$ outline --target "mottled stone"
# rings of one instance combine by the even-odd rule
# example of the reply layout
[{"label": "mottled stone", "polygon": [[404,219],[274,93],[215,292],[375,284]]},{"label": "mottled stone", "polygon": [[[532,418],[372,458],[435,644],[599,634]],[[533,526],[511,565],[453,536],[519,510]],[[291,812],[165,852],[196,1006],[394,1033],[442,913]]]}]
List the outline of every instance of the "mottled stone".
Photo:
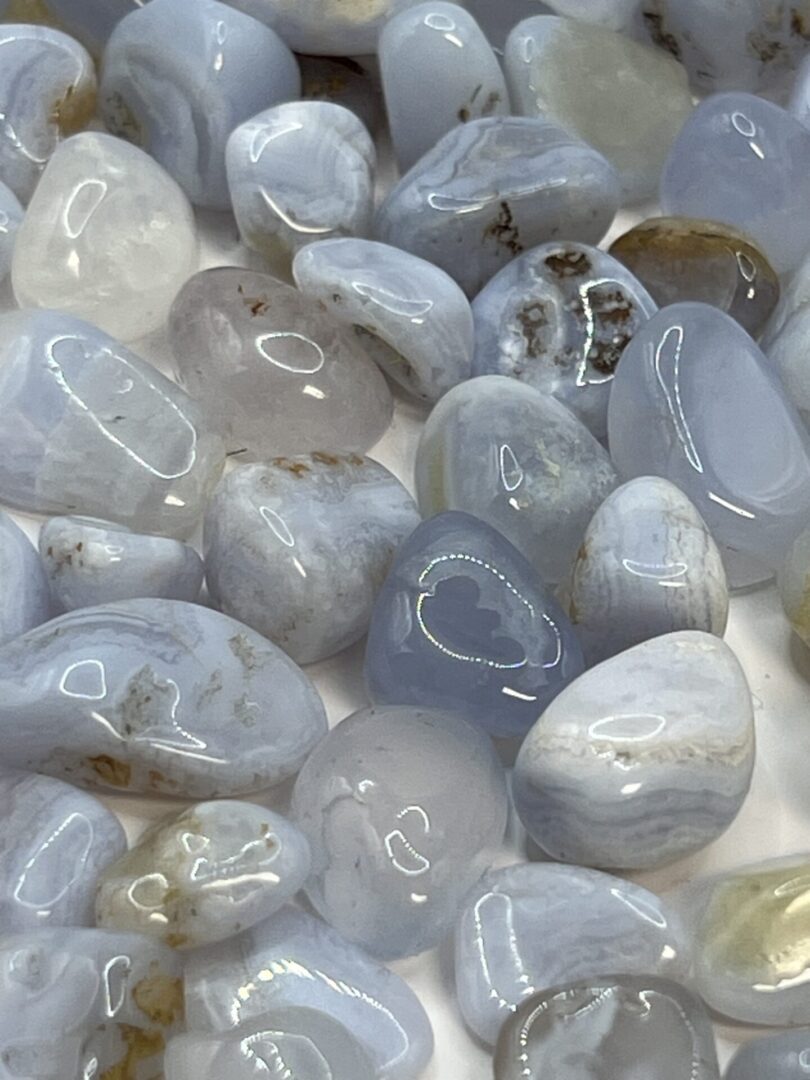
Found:
[{"label": "mottled stone", "polygon": [[304,100],[330,101],[349,109],[356,114],[368,131],[375,133],[380,129],[384,116],[384,107],[378,70],[374,57],[359,58],[353,57],[334,57],[311,55],[298,55],[297,59],[301,70],[302,88],[301,95]]},{"label": "mottled stone", "polygon": [[190,532],[221,472],[225,450],[218,434],[205,430],[200,409],[184,392],[150,365],[89,324],[59,312],[29,311],[6,314],[0,318],[0,500],[22,510],[50,514],[80,513],[113,518],[120,523],[154,533],[181,535]]},{"label": "mottled stone", "polygon": [[153,0],[119,21],[105,49],[99,97],[100,111],[108,129],[144,149],[176,179],[194,204],[221,210],[230,208],[225,166],[225,144],[236,125],[277,102],[299,97],[301,85],[298,65],[288,46],[274,31],[217,0]]},{"label": "mottled stone", "polygon": [[803,1029],[755,1039],[739,1048],[731,1060],[725,1074],[725,1080],[801,1080],[806,1080],[810,1069],[810,1030]]},{"label": "mottled stone", "polygon": [[455,127],[402,178],[378,211],[375,226],[376,238],[420,256],[446,270],[471,297],[512,258],[537,245],[559,237],[597,244],[607,231],[618,208],[620,186],[616,172],[603,156],[551,121],[524,117],[489,117]]},{"label": "mottled stone", "polygon": [[788,396],[799,412],[805,427],[810,428],[810,369],[807,362],[808,348],[810,344],[810,305],[801,305],[786,321],[778,333],[774,335],[767,347],[767,356],[771,366],[780,378]]},{"label": "mottled stone", "polygon": [[430,415],[420,440],[416,463],[416,486],[420,507],[425,518],[444,510],[460,510],[478,517],[503,533],[529,560],[547,583],[558,584],[566,575],[593,513],[617,484],[616,473],[606,451],[580,421],[554,398],[516,380],[499,376],[484,376],[460,385],[445,396]]},{"label": "mottled stone", "polygon": [[0,777],[0,818],[3,824],[0,840],[0,922],[4,934],[48,927],[94,925],[93,901],[98,875],[126,851],[126,836],[116,817],[92,796],[56,779],[43,776],[9,773]]},{"label": "mottled stone", "polygon": [[0,0],[0,21],[17,21],[26,23],[51,26],[64,31],[78,39],[95,55],[99,55],[115,25],[127,14],[142,6],[144,0]]},{"label": "mottled stone", "polygon": [[499,532],[467,514],[448,511],[420,525],[402,547],[376,603],[368,640],[365,669],[370,698],[377,704],[408,705],[453,710],[495,736],[523,736],[550,701],[584,669],[582,651],[570,623],[533,568]]},{"label": "mottled stone", "polygon": [[337,320],[353,328],[370,355],[393,381],[421,400],[434,402],[452,387],[470,377],[474,331],[470,304],[461,289],[443,270],[408,252],[377,242],[360,239],[339,239],[311,244],[298,253],[292,268],[299,290],[319,300]]},{"label": "mottled stone", "polygon": [[681,981],[689,969],[689,955],[681,921],[657,896],[637,885],[597,871],[548,863],[516,865],[489,872],[468,896],[457,926],[455,949],[456,990],[460,1007],[468,1026],[484,1041],[493,1045],[502,1026],[526,999],[540,992],[588,978],[610,975],[618,970],[627,975],[656,975]]},{"label": "mottled stone", "polygon": [[0,607],[0,646],[48,620],[54,612],[47,578],[37,556],[35,549],[25,534],[9,515],[0,510],[0,587],[4,601]]},{"label": "mottled stone", "polygon": [[53,308],[89,321],[121,340],[132,340],[164,326],[172,298],[197,265],[197,237],[191,206],[180,188],[160,166],[139,149],[103,133],[85,131],[57,147],[37,187],[18,232],[12,266],[12,284],[20,307]]},{"label": "mottled stone", "polygon": [[805,530],[798,537],[792,546],[778,575],[778,583],[784,611],[794,631],[810,646],[810,530]]},{"label": "mottled stone", "polygon": [[273,917],[234,940],[194,952],[186,964],[186,1008],[190,1031],[227,1031],[278,1008],[303,1006],[318,1010],[345,1026],[371,1056],[378,1080],[417,1080],[433,1052],[433,1035],[427,1015],[412,990],[398,976],[375,961],[324,924],[297,909],[287,906]]},{"label": "mottled stone", "polygon": [[0,283],[4,280],[11,270],[16,236],[24,214],[22,206],[14,193],[7,185],[0,181]]},{"label": "mottled stone", "polygon": [[637,329],[658,309],[643,285],[617,261],[598,249],[582,244],[556,243],[544,244],[509,263],[481,291],[472,304],[475,326],[474,375],[506,375],[553,396],[570,408],[597,438],[604,439],[607,431],[607,409],[613,377],[623,351]]},{"label": "mottled stone", "polygon": [[120,792],[211,798],[245,794],[261,790],[294,774],[327,728],[323,706],[313,684],[284,653],[254,631],[215,611],[177,600],[137,599],[68,613],[0,648],[0,754],[3,764],[66,778],[73,783]]},{"label": "mottled stone", "polygon": [[371,459],[318,452],[313,455],[276,459],[266,464],[247,465],[230,473],[215,491],[204,518],[204,546],[208,589],[214,606],[254,628],[281,647],[299,663],[314,663],[355,643],[367,632],[376,595],[388,572],[398,547],[420,522],[419,511],[406,489],[389,471]]},{"label": "mottled stone", "polygon": [[268,275],[234,268],[217,268],[194,275],[177,296],[171,311],[170,332],[176,378],[204,408],[212,424],[223,431],[230,453],[263,459],[322,450],[363,454],[386,430],[393,414],[393,400],[384,378],[353,333],[338,323],[318,302]]}]

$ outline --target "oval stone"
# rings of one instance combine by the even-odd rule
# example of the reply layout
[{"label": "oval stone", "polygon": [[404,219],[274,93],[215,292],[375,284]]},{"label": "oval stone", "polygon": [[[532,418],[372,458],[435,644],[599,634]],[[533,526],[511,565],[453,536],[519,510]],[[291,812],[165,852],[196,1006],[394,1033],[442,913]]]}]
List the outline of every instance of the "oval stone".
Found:
[{"label": "oval stone", "polygon": [[0,284],[6,278],[11,269],[16,236],[23,219],[24,213],[22,206],[14,193],[7,185],[0,181]]},{"label": "oval stone", "polygon": [[729,1063],[724,1080],[805,1080],[810,1066],[810,1030],[804,1029],[752,1040],[739,1048]]},{"label": "oval stone", "polygon": [[0,646],[50,619],[54,612],[47,578],[34,548],[27,536],[11,517],[0,510],[0,584],[4,601],[0,609]]},{"label": "oval stone", "polygon": [[806,644],[810,645],[810,529],[801,533],[792,546],[778,575],[778,584],[784,611],[793,629]]}]

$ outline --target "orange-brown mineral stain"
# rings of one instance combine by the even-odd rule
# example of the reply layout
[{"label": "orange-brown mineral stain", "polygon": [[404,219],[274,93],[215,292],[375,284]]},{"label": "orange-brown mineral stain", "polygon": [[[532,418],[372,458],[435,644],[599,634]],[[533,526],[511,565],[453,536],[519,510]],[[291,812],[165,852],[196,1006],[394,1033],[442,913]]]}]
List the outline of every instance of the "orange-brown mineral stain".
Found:
[{"label": "orange-brown mineral stain", "polygon": [[184,1015],[183,983],[181,979],[156,971],[140,981],[133,989],[133,998],[138,1008],[152,1023],[166,1027],[182,1020]]},{"label": "orange-brown mineral stain", "polygon": [[141,1062],[150,1059],[164,1050],[165,1040],[161,1032],[141,1029],[129,1025],[119,1024],[119,1032],[126,1048],[125,1055],[119,1062],[107,1069],[100,1075],[99,1080],[137,1080],[138,1067]]},{"label": "orange-brown mineral stain", "polygon": [[87,763],[101,780],[113,787],[124,789],[129,786],[131,777],[131,765],[105,754],[87,758]]}]

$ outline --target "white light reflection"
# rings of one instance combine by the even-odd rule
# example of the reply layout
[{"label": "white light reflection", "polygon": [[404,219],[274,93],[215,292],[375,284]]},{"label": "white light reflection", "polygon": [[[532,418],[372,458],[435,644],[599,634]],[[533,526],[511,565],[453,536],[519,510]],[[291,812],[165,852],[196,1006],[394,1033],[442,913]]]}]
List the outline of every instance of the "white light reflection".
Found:
[{"label": "white light reflection", "polygon": [[685,333],[681,325],[674,325],[669,328],[654,350],[654,368],[658,382],[664,394],[677,436],[682,445],[689,464],[699,473],[704,473],[703,465],[692,436],[682,403],[680,387],[680,365]]},{"label": "white light reflection", "polygon": [[[291,332],[273,332],[260,335],[255,339],[255,345],[258,352],[266,359],[278,368],[297,374],[314,374],[321,370],[325,363],[325,354],[316,342],[299,333]],[[269,343],[278,344],[295,349],[309,358],[296,362],[287,362],[272,354],[267,347]],[[304,347],[302,351],[300,346]]]},{"label": "white light reflection", "polygon": [[69,697],[90,700],[103,700],[107,694],[106,671],[102,662],[96,659],[88,659],[73,663],[67,667],[62,676],[59,685],[59,691]]},{"label": "white light reflection", "polygon": [[427,299],[408,299],[385,289],[358,281],[353,281],[351,288],[360,296],[389,313],[407,318],[415,323],[420,323],[434,306],[434,301]]}]

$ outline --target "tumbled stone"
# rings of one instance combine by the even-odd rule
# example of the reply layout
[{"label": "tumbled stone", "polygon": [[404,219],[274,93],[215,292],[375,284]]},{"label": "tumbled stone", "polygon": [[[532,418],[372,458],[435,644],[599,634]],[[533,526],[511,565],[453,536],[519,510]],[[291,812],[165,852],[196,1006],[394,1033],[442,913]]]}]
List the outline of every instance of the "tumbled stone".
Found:
[{"label": "tumbled stone", "polygon": [[778,582],[783,608],[793,630],[810,646],[810,530],[805,530],[798,537],[789,551],[778,576]]},{"label": "tumbled stone", "polygon": [[804,1029],[755,1039],[740,1047],[731,1060],[725,1074],[725,1080],[805,1080],[810,1070],[810,1030]]},{"label": "tumbled stone", "polygon": [[313,854],[313,870],[305,889],[317,912],[346,938],[384,960],[417,954],[440,943],[450,928],[465,895],[490,864],[505,835],[508,801],[504,771],[487,736],[454,714],[397,707],[361,710],[341,722],[315,749],[296,780],[292,801],[292,816],[309,839]]},{"label": "tumbled stone", "polygon": [[642,887],[598,871],[547,863],[516,865],[489,872],[469,894],[457,925],[455,948],[456,991],[463,1017],[473,1032],[490,1045],[494,1043],[502,1026],[526,999],[545,990],[620,971],[627,975],[656,975],[681,981],[689,969],[689,956],[681,921],[657,896]]},{"label": "tumbled stone", "polygon": [[591,516],[617,484],[616,473],[606,451],[580,421],[554,398],[516,380],[499,376],[486,376],[468,381],[448,393],[431,413],[421,436],[416,459],[416,489],[423,516],[428,517],[443,510],[460,510],[486,521],[514,543],[547,583],[556,584],[564,578],[579,547]]},{"label": "tumbled stone", "polygon": [[247,465],[230,473],[216,489],[205,515],[204,538],[207,583],[213,605],[262,633],[300,663],[313,663],[356,643],[368,630],[375,597],[389,570],[398,546],[420,522],[419,512],[409,493],[391,473],[372,459],[317,452],[313,455],[276,459],[266,464]]},{"label": "tumbled stone", "polygon": [[619,205],[619,178],[603,156],[550,121],[525,117],[488,117],[455,127],[402,178],[377,212],[375,238],[425,258],[447,271],[471,297],[510,260],[528,249],[559,236],[596,245],[608,229]]},{"label": "tumbled stone", "polygon": [[710,1018],[700,1000],[677,983],[649,976],[598,978],[565,986],[529,998],[505,1024],[498,1040],[495,1062],[495,1080],[545,1080],[552,1076],[561,1080],[585,1080],[600,1077],[610,1080],[719,1080],[720,1075]]},{"label": "tumbled stone", "polygon": [[4,280],[11,270],[15,242],[19,227],[23,219],[24,211],[14,192],[5,184],[0,181],[0,283]]},{"label": "tumbled stone", "polygon": [[607,431],[607,408],[613,376],[623,351],[637,329],[658,310],[654,301],[640,282],[612,257],[584,244],[554,242],[534,249],[505,266],[474,299],[475,341],[473,375],[507,375],[553,396],[570,408],[597,438],[604,439]]},{"label": "tumbled stone", "polygon": [[433,1052],[433,1035],[428,1017],[412,990],[396,974],[377,963],[326,925],[295,908],[287,906],[270,919],[233,940],[191,953],[186,965],[186,1006],[189,1031],[227,1031],[279,1008],[303,1006],[314,1009],[341,1023],[362,1045],[371,1058],[379,1080],[417,1080]]},{"label": "tumbled stone", "polygon": [[474,16],[496,50],[500,54],[510,31],[521,21],[532,16],[550,13],[551,8],[540,0],[499,0],[498,4],[489,0],[465,0],[465,5]]},{"label": "tumbled stone", "polygon": [[275,103],[300,96],[300,71],[291,51],[274,31],[217,0],[196,0],[190,7],[186,0],[153,0],[119,21],[105,49],[99,97],[100,112],[109,130],[147,151],[177,181],[195,205],[224,210],[230,208],[225,165],[225,148],[229,135],[240,123]]},{"label": "tumbled stone", "polygon": [[142,6],[142,0],[0,0],[0,21],[14,21],[51,26],[62,30],[78,39],[95,55],[100,55],[105,43],[117,22],[127,14]]},{"label": "tumbled stone", "polygon": [[319,451],[363,453],[381,437],[391,421],[394,403],[384,378],[353,333],[338,323],[318,302],[266,274],[233,268],[215,268],[195,275],[180,291],[172,308],[169,327],[177,380],[205,410],[211,423],[224,433],[230,453],[261,459]]},{"label": "tumbled stone", "polygon": [[[547,6],[557,14],[600,26],[616,31],[632,31],[639,0],[546,0]],[[539,11],[532,14],[543,14]]]},{"label": "tumbled stone", "polygon": [[810,253],[800,264],[796,271],[783,283],[779,302],[761,338],[761,346],[767,353],[777,338],[792,318],[810,304]]},{"label": "tumbled stone", "polygon": [[56,779],[21,773],[9,773],[0,777],[0,816],[4,825],[0,837],[0,924],[5,934],[46,927],[94,925],[93,902],[98,875],[126,851],[126,836],[116,817],[92,796]]},{"label": "tumbled stone", "polygon": [[810,373],[807,362],[807,353],[810,342],[810,306],[801,305],[786,321],[778,333],[774,335],[767,348],[767,356],[772,368],[780,378],[789,398],[797,409],[805,427],[810,428]]},{"label": "tumbled stone", "polygon": [[0,587],[4,601],[0,607],[0,646],[48,620],[54,612],[47,578],[34,548],[28,538],[10,516],[0,510]]},{"label": "tumbled stone", "polygon": [[376,602],[367,645],[365,672],[370,697],[378,705],[410,705],[454,711],[495,736],[523,736],[550,701],[584,669],[583,653],[569,621],[532,566],[497,530],[467,514],[447,511],[420,525],[403,545]]},{"label": "tumbled stone", "polygon": [[168,378],[92,325],[59,312],[29,311],[6,314],[0,318],[0,500],[22,510],[49,514],[79,513],[116,518],[118,522],[144,531],[176,535],[190,532],[221,472],[225,451],[219,434],[206,429],[199,407]]},{"label": "tumbled stone", "polygon": [[729,606],[728,583],[720,552],[699,513],[680,489],[660,477],[642,476],[622,486],[609,496],[595,514],[587,530],[568,583],[568,609],[590,666],[649,639],[680,630],[700,630],[722,637],[726,627]]},{"label": "tumbled stone", "polygon": [[173,296],[197,265],[197,238],[192,210],[182,190],[150,157],[135,147],[103,133],[85,131],[57,147],[37,187],[18,232],[12,266],[12,284],[20,307],[53,308],[89,321],[120,340],[132,340],[164,325]]},{"label": "tumbled stone", "polygon": [[388,245],[361,239],[338,239],[314,243],[299,251],[292,268],[299,290],[319,300],[338,321],[354,328],[368,353],[391,379],[420,400],[435,402],[450,388],[470,377],[474,330],[470,304],[461,289],[444,271],[414,255]]},{"label": "tumbled stone", "polygon": [[312,683],[284,653],[254,631],[215,611],[177,600],[137,599],[68,613],[0,648],[0,760],[6,765],[54,775],[80,785],[136,794],[164,794],[193,798],[213,798],[240,795],[262,790],[294,774],[326,730],[324,707]]}]

